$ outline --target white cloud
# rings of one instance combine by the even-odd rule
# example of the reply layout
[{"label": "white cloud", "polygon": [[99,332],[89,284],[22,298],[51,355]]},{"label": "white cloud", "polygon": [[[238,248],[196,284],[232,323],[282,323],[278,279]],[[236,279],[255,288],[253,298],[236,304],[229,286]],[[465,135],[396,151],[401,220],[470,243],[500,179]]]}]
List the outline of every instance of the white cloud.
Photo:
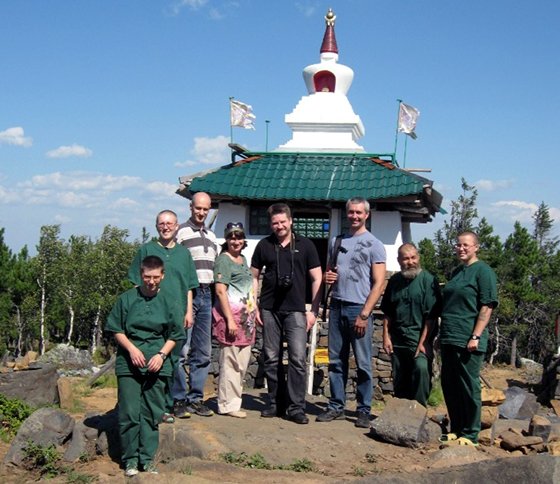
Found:
[{"label": "white cloud", "polygon": [[507,201],[499,201],[491,204],[492,210],[495,214],[508,218],[512,221],[518,221],[522,223],[530,223],[532,220],[532,216],[538,208],[538,204],[521,201],[513,200]]},{"label": "white cloud", "polygon": [[474,184],[478,190],[493,192],[497,190],[509,188],[513,185],[514,181],[513,179],[491,180],[486,179],[482,179],[475,182]]},{"label": "white cloud", "polygon": [[144,182],[139,177],[125,176],[116,176],[90,172],[75,171],[63,173],[56,172],[45,175],[35,175],[29,180],[19,183],[18,186],[25,188],[33,188],[48,187],[65,190],[92,190],[106,192],[104,193],[119,191],[128,188],[133,188],[142,186]]},{"label": "white cloud", "polygon": [[51,150],[46,153],[46,156],[50,158],[56,158],[79,157],[89,157],[93,154],[92,150],[83,146],[75,144],[68,146],[61,146],[55,149]]},{"label": "white cloud", "polygon": [[65,215],[60,214],[56,214],[54,217],[55,222],[60,224],[69,223],[71,220],[71,218]]},{"label": "white cloud", "polygon": [[24,129],[21,127],[12,127],[0,132],[0,145],[2,144],[13,145],[17,146],[28,147],[32,145],[32,137],[26,137],[24,133]]},{"label": "white cloud", "polygon": [[230,158],[230,151],[228,146],[229,138],[225,136],[220,135],[213,138],[203,137],[194,137],[194,147],[189,153],[195,160],[190,159],[183,162],[175,163],[174,167],[190,167],[203,164],[206,165],[219,165],[226,164]]},{"label": "white cloud", "polygon": [[317,10],[317,6],[315,5],[311,5],[300,2],[296,2],[296,7],[304,16],[309,17],[313,16]]},{"label": "white cloud", "polygon": [[111,208],[116,209],[127,209],[139,207],[140,205],[138,202],[130,198],[126,197],[123,197],[116,200],[111,204]]},{"label": "white cloud", "polygon": [[143,185],[143,190],[157,197],[163,196],[166,197],[174,195],[179,185],[175,185],[165,182],[155,181],[153,182],[148,182]]},{"label": "white cloud", "polygon": [[178,15],[183,8],[189,8],[192,10],[198,10],[205,6],[208,2],[208,0],[176,0],[170,6],[168,10],[173,15]]}]

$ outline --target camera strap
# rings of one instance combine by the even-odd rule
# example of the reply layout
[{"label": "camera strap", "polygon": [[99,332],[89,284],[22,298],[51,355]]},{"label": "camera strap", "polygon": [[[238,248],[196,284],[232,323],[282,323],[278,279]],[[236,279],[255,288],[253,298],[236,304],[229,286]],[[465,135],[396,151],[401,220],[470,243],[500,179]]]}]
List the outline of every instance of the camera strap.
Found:
[{"label": "camera strap", "polygon": [[[291,262],[290,267],[289,277],[293,280],[294,272],[294,264],[295,242],[295,237],[292,232],[290,242],[290,258]],[[280,260],[279,256],[280,252],[280,248],[281,246],[279,242],[275,244],[276,262],[276,277],[277,283],[281,277],[280,272]]]}]

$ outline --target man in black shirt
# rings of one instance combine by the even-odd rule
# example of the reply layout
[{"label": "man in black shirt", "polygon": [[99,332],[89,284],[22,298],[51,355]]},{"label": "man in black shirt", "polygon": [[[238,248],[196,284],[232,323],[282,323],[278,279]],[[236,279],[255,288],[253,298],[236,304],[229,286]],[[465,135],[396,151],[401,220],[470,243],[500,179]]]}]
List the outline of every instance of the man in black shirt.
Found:
[{"label": "man in black shirt", "polygon": [[[268,211],[273,234],[261,240],[256,246],[251,262],[254,290],[257,295],[260,274],[264,269],[257,322],[263,326],[264,369],[268,387],[269,406],[260,413],[262,417],[282,416],[285,412],[286,418],[299,424],[307,424],[309,420],[305,414],[306,352],[307,332],[315,324],[320,302],[320,290],[322,275],[319,258],[316,248],[310,240],[293,233],[291,211],[286,204],[273,204]],[[282,360],[283,342],[285,338],[288,345],[288,373],[286,382]],[[311,311],[306,311],[305,300],[308,275],[311,281]]]}]

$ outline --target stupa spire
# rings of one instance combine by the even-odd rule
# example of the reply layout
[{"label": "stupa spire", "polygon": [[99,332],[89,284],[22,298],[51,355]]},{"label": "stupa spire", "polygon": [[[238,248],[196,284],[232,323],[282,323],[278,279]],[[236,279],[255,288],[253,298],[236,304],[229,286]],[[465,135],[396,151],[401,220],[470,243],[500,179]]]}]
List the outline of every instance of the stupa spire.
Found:
[{"label": "stupa spire", "polygon": [[328,52],[338,54],[338,49],[335,34],[334,27],[336,16],[330,7],[325,17],[326,24],[326,28],[321,47],[320,53],[326,53]]}]

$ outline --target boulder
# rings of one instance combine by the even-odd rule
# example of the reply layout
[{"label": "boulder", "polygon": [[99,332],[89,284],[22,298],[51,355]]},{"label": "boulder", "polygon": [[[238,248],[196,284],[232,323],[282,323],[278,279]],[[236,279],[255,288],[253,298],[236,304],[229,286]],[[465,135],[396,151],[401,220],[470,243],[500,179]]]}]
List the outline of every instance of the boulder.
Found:
[{"label": "boulder", "polygon": [[482,388],[481,393],[481,401],[483,406],[497,406],[502,404],[506,399],[506,395],[502,390],[496,389],[486,388]]},{"label": "boulder", "polygon": [[70,379],[66,377],[63,377],[58,380],[57,384],[57,388],[59,396],[59,405],[61,409],[69,410],[73,407],[74,403],[74,396],[73,392],[72,383]]},{"label": "boulder", "polygon": [[481,429],[487,429],[492,427],[493,423],[497,420],[499,412],[497,407],[483,406],[481,410]]},{"label": "boulder", "polygon": [[501,447],[506,450],[511,451],[538,444],[542,444],[544,440],[540,437],[534,436],[526,436],[520,435],[515,432],[509,430],[500,434],[501,442]]},{"label": "boulder", "polygon": [[530,420],[533,416],[540,408],[540,406],[535,395],[522,388],[513,386],[507,389],[505,393],[506,395],[506,400],[499,408],[500,417],[506,419],[513,419]]},{"label": "boulder", "polygon": [[55,365],[43,365],[23,370],[0,374],[0,393],[10,398],[18,398],[30,405],[36,407],[43,405],[53,405],[59,402],[57,387],[58,376]]},{"label": "boulder", "polygon": [[64,344],[59,344],[36,360],[41,363],[47,363],[55,365],[58,369],[69,370],[87,370],[89,373],[94,365],[90,352],[86,350],[80,350],[70,345]]},{"label": "boulder", "polygon": [[19,465],[23,463],[25,456],[24,448],[27,446],[28,441],[33,441],[36,445],[47,446],[52,444],[56,446],[62,444],[69,439],[74,427],[74,419],[62,410],[44,407],[36,411],[23,422],[4,459],[4,462]]},{"label": "boulder", "polygon": [[387,402],[383,411],[379,417],[373,421],[370,431],[370,435],[377,439],[394,444],[413,448],[418,447],[420,444],[430,442],[437,442],[437,438],[441,435],[441,428],[434,422],[428,419],[426,408],[417,402],[412,400],[393,398]]}]

